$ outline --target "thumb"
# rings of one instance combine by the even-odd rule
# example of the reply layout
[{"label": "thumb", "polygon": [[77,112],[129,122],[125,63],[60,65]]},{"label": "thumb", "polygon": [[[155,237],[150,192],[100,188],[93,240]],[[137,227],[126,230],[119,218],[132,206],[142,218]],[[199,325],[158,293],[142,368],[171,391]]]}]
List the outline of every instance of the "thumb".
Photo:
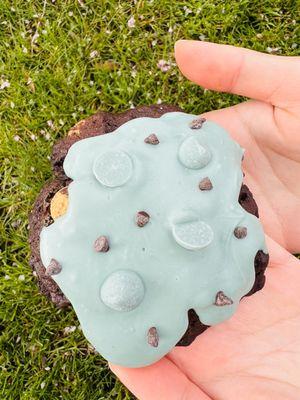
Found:
[{"label": "thumb", "polygon": [[279,106],[286,107],[300,101],[300,57],[291,57],[277,56],[261,53],[243,48],[206,42],[187,40],[181,40],[175,43],[175,55],[178,66],[183,74],[192,81],[206,88],[223,92],[227,92],[249,97],[253,99],[269,102],[274,105]]}]

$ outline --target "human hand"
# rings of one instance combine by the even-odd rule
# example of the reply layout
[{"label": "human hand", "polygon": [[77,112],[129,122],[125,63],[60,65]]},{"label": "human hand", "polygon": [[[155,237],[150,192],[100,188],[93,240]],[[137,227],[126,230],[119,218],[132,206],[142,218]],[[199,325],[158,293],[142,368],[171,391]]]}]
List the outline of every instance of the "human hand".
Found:
[{"label": "human hand", "polygon": [[141,400],[230,400],[234,399],[253,400],[298,400],[300,395],[300,261],[269,238],[268,243],[271,258],[267,273],[266,285],[264,289],[252,296],[241,301],[238,312],[229,320],[219,325],[210,328],[200,336],[188,347],[176,347],[166,356],[158,362],[150,366],[142,368],[127,368],[111,365],[111,369],[132,392]]},{"label": "human hand", "polygon": [[[234,398],[253,399],[300,399],[300,262],[272,239],[267,239],[271,258],[264,290],[242,301],[234,317],[222,324],[210,328],[186,348],[176,348],[160,361],[148,367],[132,369],[109,365],[129,389],[142,400],[207,400],[212,399],[225,400]],[[278,57],[266,55],[243,49],[206,43],[180,41],[176,47],[176,59],[181,70],[189,78],[207,88],[235,93],[256,99],[225,109],[201,114],[223,126],[247,150],[243,166],[246,174],[245,181],[253,192],[258,205],[265,229],[270,236],[292,252],[300,251],[300,216],[300,188],[299,184],[300,169],[300,58]]]},{"label": "human hand", "polygon": [[183,40],[176,43],[175,54],[177,63],[181,71],[187,78],[208,89],[238,94],[255,99],[224,109],[210,112],[201,115],[222,125],[240,145],[246,149],[243,167],[245,174],[244,181],[253,193],[258,206],[265,232],[276,241],[292,253],[300,252],[300,106],[300,57],[285,57],[269,55],[241,48],[205,42]]}]

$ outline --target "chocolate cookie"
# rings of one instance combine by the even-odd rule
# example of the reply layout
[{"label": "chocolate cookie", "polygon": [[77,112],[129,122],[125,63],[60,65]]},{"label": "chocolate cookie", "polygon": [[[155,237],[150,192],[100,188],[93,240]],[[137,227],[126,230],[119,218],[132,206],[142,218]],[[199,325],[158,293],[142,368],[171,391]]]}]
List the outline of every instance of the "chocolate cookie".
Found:
[{"label": "chocolate cookie", "polygon": [[[59,141],[54,147],[51,161],[55,179],[45,185],[38,197],[30,217],[30,242],[32,254],[29,262],[36,273],[40,290],[44,294],[59,307],[64,307],[70,304],[42,263],[40,252],[40,235],[43,227],[51,225],[55,219],[64,214],[68,206],[68,186],[72,180],[65,175],[63,168],[63,162],[69,150],[74,143],[82,139],[102,135],[114,131],[128,121],[142,117],[160,118],[163,114],[175,111],[182,111],[177,107],[162,105],[158,106],[140,107],[119,114],[114,114],[103,112],[99,112],[75,125],[69,132],[67,137]],[[207,329],[208,325],[203,324],[194,310],[190,309],[188,313],[189,324],[185,333],[176,345],[187,346],[201,333]],[[260,248],[256,254],[254,262],[255,274],[255,280],[252,288],[246,296],[251,295],[263,287],[265,280],[264,273],[268,263],[268,255]],[[245,211],[258,217],[258,211],[257,206],[250,190],[243,184],[240,190],[238,201]],[[184,147],[179,156],[181,163],[186,167],[192,169],[200,167],[197,163],[207,163],[211,160],[209,155],[195,161],[195,156],[191,157]],[[135,218],[137,226],[142,230],[152,217],[145,210],[137,210]],[[108,240],[104,235],[94,239],[96,251],[104,253],[108,251],[110,246]],[[198,187],[200,191],[209,192],[214,189],[214,184],[207,175],[199,183]],[[160,139],[154,132],[143,139],[145,144],[152,147],[160,146]],[[243,226],[237,226],[234,231],[234,235],[237,240],[243,240],[247,235],[247,228]],[[216,305],[230,304],[231,299],[221,291],[217,293]],[[154,343],[156,348],[158,339],[156,327],[149,328],[148,342]],[[200,130],[205,123],[204,119],[197,119],[195,123],[193,120],[190,128],[194,131]],[[185,232],[173,232],[175,239],[181,246],[192,249],[183,244]],[[99,179],[104,179],[102,175]]]}]

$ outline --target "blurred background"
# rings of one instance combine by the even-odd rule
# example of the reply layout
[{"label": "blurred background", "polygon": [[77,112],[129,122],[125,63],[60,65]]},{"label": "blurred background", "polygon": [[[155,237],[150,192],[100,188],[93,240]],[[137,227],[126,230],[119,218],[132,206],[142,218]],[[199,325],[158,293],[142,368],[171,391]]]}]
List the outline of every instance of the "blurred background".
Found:
[{"label": "blurred background", "polygon": [[58,310],[39,294],[33,274],[28,265],[29,249],[27,242],[28,228],[28,214],[40,189],[51,176],[49,158],[54,141],[63,136],[78,121],[92,114],[98,109],[118,112],[138,105],[168,103],[178,105],[186,112],[198,113],[231,105],[243,99],[236,96],[216,93],[202,89],[185,80],[180,74],[175,64],[173,50],[176,39],[185,38],[230,44],[279,55],[300,55],[299,0],[222,0],[184,1],[154,0],[135,1],[71,0],[1,0],[0,7],[0,181],[1,187],[0,216],[0,398],[12,400],[61,399],[91,400],[112,399],[134,399],[110,372],[105,362],[85,340],[73,311]]}]

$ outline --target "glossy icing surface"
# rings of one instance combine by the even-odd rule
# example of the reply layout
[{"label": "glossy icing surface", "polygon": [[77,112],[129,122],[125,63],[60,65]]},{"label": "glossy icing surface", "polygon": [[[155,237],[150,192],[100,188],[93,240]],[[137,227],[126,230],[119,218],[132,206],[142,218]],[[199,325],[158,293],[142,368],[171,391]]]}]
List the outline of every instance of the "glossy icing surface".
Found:
[{"label": "glossy icing surface", "polygon": [[[74,307],[86,337],[105,358],[116,364],[132,367],[148,365],[163,357],[182,337],[188,325],[187,310],[193,307],[204,324],[213,325],[230,318],[237,308],[240,300],[252,287],[254,280],[254,256],[259,249],[266,251],[263,230],[258,219],[244,210],[237,201],[243,177],[241,167],[243,149],[231,139],[225,130],[213,122],[206,121],[200,129],[191,129],[189,125],[196,116],[176,112],[166,114],[159,118],[138,118],[125,123],[113,133],[85,139],[75,143],[69,151],[64,163],[64,171],[73,181],[68,188],[69,200],[67,212],[41,231],[40,251],[43,263],[47,268],[53,258],[62,266],[61,273],[52,276]],[[95,240],[103,236],[109,240],[109,251],[96,251],[94,247]],[[199,182],[208,177],[212,184],[211,190],[199,190]],[[247,228],[246,236],[238,239],[233,232],[237,226]],[[136,216],[141,211],[147,213],[147,223],[138,226]],[[221,291],[229,300],[220,304],[215,304],[216,294]],[[145,143],[144,139],[154,133],[159,140],[158,144]]]}]

